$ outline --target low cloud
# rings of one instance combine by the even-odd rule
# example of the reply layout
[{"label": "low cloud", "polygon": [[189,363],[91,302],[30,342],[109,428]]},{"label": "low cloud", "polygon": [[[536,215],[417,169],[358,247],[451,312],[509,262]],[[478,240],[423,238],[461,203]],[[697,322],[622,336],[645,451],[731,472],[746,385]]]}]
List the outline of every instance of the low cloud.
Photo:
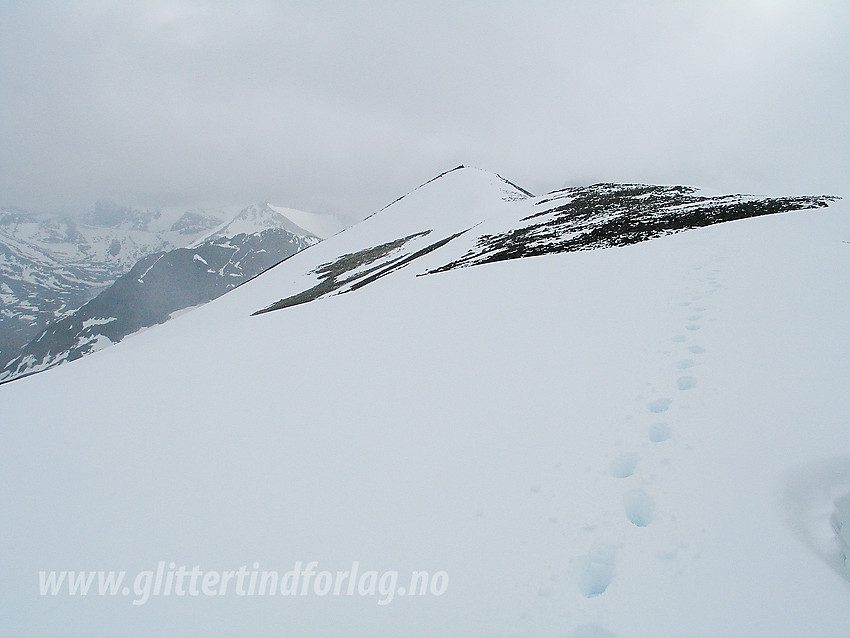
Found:
[{"label": "low cloud", "polygon": [[361,218],[428,178],[461,162],[496,171],[535,192],[591,181],[679,182],[755,192],[842,192],[850,166],[849,84],[850,12],[846,4],[773,2],[695,3],[263,3],[104,3],[24,2],[4,5],[0,31],[0,204],[45,210],[89,210],[97,199],[152,206],[263,200]]}]

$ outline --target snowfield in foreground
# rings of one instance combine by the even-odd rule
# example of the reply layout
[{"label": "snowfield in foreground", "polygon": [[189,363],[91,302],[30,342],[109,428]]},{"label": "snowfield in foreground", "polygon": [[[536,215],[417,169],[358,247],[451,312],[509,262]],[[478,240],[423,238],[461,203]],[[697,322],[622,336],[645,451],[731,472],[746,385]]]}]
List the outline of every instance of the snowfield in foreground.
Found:
[{"label": "snowfield in foreground", "polygon": [[[306,251],[202,308],[66,366],[0,387],[2,518],[1,632],[5,635],[125,636],[837,636],[850,634],[850,575],[844,562],[850,481],[850,216],[843,200],[825,207],[731,222],[617,248],[539,256],[417,276],[461,256],[470,246],[447,244],[359,290],[252,316],[258,310],[305,289],[303,273],[344,252],[346,236],[357,247],[387,211]],[[39,596],[40,570],[156,570],[159,560],[209,570],[291,570],[297,560],[332,572],[348,569],[447,572],[449,585],[442,595],[360,596],[151,596],[144,605],[133,605],[134,596]],[[474,225],[489,205],[526,206],[470,176],[457,228],[447,221],[461,186],[448,182],[420,201],[446,215],[425,226],[397,215],[369,246],[435,228],[426,245]]]}]

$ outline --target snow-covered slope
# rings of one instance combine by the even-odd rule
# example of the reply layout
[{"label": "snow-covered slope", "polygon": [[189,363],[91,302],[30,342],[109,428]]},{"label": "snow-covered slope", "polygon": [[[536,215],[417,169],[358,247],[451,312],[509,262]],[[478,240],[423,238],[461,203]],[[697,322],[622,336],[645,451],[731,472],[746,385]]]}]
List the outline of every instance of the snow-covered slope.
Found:
[{"label": "snow-covered slope", "polygon": [[221,223],[225,209],[198,210],[162,209],[156,210],[134,209],[99,201],[92,214],[82,217],[30,213],[0,209],[0,290],[3,305],[0,311],[0,358],[18,349],[44,327],[80,307],[147,255],[185,246]]},{"label": "snow-covered slope", "polygon": [[96,297],[65,317],[50,324],[25,345],[0,358],[0,383],[69,362],[113,344],[138,331],[166,321],[175,313],[209,302],[297,252],[320,241],[315,236],[295,234],[281,228],[268,228],[254,233],[240,233],[233,237],[217,237],[197,244],[192,248],[183,248],[153,254],[141,260],[129,271]]},{"label": "snow-covered slope", "polygon": [[190,245],[195,248],[244,234],[254,234],[274,229],[300,237],[322,238],[341,230],[341,223],[333,215],[320,215],[264,204],[238,208],[226,206],[202,209],[165,208],[152,210],[123,207],[107,202],[99,202],[92,213],[82,217],[36,214],[17,211],[0,211],[0,329],[0,361],[7,362],[18,355],[20,349],[50,325],[68,316],[150,255],[177,250]]},{"label": "snow-covered slope", "polygon": [[[592,218],[570,218],[611,185],[569,193],[549,207],[494,175],[468,169],[451,172],[343,233],[307,249],[208,305],[72,364],[0,387],[2,518],[1,632],[8,635],[577,636],[839,636],[850,631],[850,587],[836,528],[845,523],[842,497],[850,492],[849,296],[850,220],[846,204],[745,219],[665,236],[651,220],[702,219],[783,206],[749,198],[734,199],[732,209],[716,201],[695,218],[686,212],[701,204],[664,189],[614,188],[625,197],[662,198],[633,217],[606,204]],[[315,571],[398,570],[400,588],[413,569],[448,574],[443,595],[341,593],[240,596],[234,584],[222,595],[153,595],[141,606],[133,584],[111,596],[39,596],[39,570],[127,570],[127,578],[157,570],[160,562],[190,569],[283,573],[316,560]],[[528,259],[488,259],[507,246],[539,255]],[[581,251],[625,237],[654,240],[606,249]]]},{"label": "snow-covered slope", "polygon": [[0,212],[0,228],[5,236],[48,251],[57,258],[73,262],[91,261],[101,264],[111,264],[117,269],[128,269],[140,259],[153,252],[184,246],[234,215],[236,211],[227,208],[186,210],[177,208],[161,209],[138,209],[120,206],[106,202],[98,202],[93,212],[86,216],[79,217],[8,211]]},{"label": "snow-covered slope", "polygon": [[317,214],[287,207],[276,206],[267,204],[272,210],[288,219],[297,226],[320,238],[325,239],[344,230],[346,226],[338,217],[328,214]]},{"label": "snow-covered slope", "polygon": [[198,241],[197,243],[221,237],[233,237],[242,233],[253,233],[268,229],[278,228],[297,235],[305,236],[309,235],[322,239],[326,238],[342,230],[344,225],[334,216],[314,214],[295,209],[273,206],[267,202],[249,206],[240,211],[235,217]]}]

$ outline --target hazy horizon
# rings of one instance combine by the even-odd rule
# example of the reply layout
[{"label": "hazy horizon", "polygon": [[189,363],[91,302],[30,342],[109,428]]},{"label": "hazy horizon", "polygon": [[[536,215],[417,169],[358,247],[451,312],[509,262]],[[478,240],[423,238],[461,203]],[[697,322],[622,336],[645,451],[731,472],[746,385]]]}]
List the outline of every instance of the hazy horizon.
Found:
[{"label": "hazy horizon", "polygon": [[127,5],[104,2],[7,2],[0,9],[0,140],[4,149],[0,172],[0,205],[30,210],[72,212],[92,209],[97,199],[144,207],[220,205],[261,201],[358,220],[439,173],[462,163],[495,172],[535,193],[601,181],[693,184],[728,191],[774,194],[847,193],[850,158],[850,4],[766,1],[625,4],[621,2],[407,4],[151,2]]}]

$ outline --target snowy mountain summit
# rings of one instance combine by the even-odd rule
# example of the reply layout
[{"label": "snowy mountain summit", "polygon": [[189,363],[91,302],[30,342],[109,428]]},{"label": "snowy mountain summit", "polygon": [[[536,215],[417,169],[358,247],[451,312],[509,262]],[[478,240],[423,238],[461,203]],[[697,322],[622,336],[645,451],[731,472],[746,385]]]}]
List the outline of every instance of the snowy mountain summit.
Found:
[{"label": "snowy mountain summit", "polygon": [[234,237],[243,233],[250,234],[269,229],[281,229],[295,235],[304,236],[310,236],[323,239],[343,230],[343,226],[334,216],[313,214],[295,209],[273,206],[267,202],[259,204],[253,204],[240,211],[233,219],[217,228],[211,233],[198,242],[224,237]]},{"label": "snowy mountain summit", "polygon": [[[850,632],[850,573],[847,569],[850,480],[849,395],[850,218],[846,201],[826,196],[712,195],[693,187],[609,183],[564,189],[537,197],[493,173],[459,167],[413,190],[362,222],[298,252],[204,306],[73,363],[0,386],[4,442],[0,449],[0,483],[6,487],[1,587],[7,607],[0,628],[8,635],[43,635],[58,626],[75,635],[121,634],[389,636],[839,636]],[[39,571],[126,569],[126,594],[38,593]],[[175,574],[196,569],[215,574],[217,586],[190,596],[151,587],[160,564]],[[411,574],[441,575],[440,587],[413,588]],[[333,589],[342,573],[355,584]]]},{"label": "snowy mountain summit", "polygon": [[147,255],[184,246],[204,235],[222,223],[223,210],[135,209],[100,200],[88,215],[57,215],[0,209],[0,325],[0,359],[25,344],[46,326],[80,307]]},{"label": "snowy mountain summit", "polygon": [[[74,360],[113,344],[138,331],[166,321],[175,313],[208,302],[297,252],[320,241],[319,236],[297,225],[281,211],[321,232],[334,225],[334,219],[291,209],[280,209],[264,204],[248,206],[234,217],[188,247],[155,252],[140,259],[132,268],[90,300],[39,330],[19,348],[8,348],[0,352],[0,382],[6,382]],[[180,232],[198,233],[198,214],[187,211],[180,219]]]},{"label": "snowy mountain summit", "polygon": [[767,198],[748,195],[707,196],[694,187],[633,184],[601,184],[585,187],[572,187],[537,197],[498,175],[462,166],[437,176],[354,227],[264,275],[264,286],[257,285],[250,290],[279,290],[283,296],[274,303],[254,309],[255,315],[333,295],[354,291],[400,270],[419,276],[512,259],[628,245],[687,230],[725,222],[790,211],[825,207],[838,198],[827,196],[806,196]]}]

